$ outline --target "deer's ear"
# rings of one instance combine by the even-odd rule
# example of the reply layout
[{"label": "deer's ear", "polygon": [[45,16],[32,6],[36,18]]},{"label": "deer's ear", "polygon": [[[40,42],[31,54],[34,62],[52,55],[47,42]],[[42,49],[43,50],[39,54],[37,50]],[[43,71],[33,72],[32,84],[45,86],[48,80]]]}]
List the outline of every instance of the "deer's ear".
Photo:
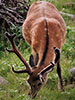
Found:
[{"label": "deer's ear", "polygon": [[43,82],[44,82],[43,76],[40,74],[39,77],[40,81]]},{"label": "deer's ear", "polygon": [[44,80],[42,74],[38,74],[36,78],[36,80],[41,80],[39,81],[44,82]]}]

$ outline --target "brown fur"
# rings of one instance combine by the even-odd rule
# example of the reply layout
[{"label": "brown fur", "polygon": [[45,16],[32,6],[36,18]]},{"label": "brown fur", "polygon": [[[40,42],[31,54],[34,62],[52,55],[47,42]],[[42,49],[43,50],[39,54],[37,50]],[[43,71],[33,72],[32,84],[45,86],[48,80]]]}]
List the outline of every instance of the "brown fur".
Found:
[{"label": "brown fur", "polygon": [[[64,43],[66,31],[65,27],[65,23],[63,19],[54,5],[48,2],[43,1],[39,1],[34,3],[33,3],[29,10],[27,15],[26,20],[25,20],[23,25],[22,28],[23,35],[28,44],[31,46],[34,59],[34,63],[36,60],[36,54],[38,54],[39,58],[38,62],[36,66],[37,68],[34,70],[32,70],[33,72],[31,76],[30,77],[29,81],[30,81],[29,83],[30,85],[36,82],[33,81],[33,80],[38,73],[43,69],[50,64],[50,62],[54,61],[54,56],[55,58],[53,48],[55,46],[61,50],[61,48]],[[45,41],[46,33],[46,27],[45,18],[46,20],[48,25],[48,29],[49,43],[48,49],[44,63],[41,67],[40,65],[40,62],[42,58],[44,52],[46,40]],[[46,76],[48,75],[44,75],[44,78],[48,77]],[[35,92],[36,91],[34,91],[33,96]],[[38,91],[41,89],[37,90],[39,89],[36,90]],[[46,81],[45,82],[46,84]]]},{"label": "brown fur", "polygon": [[51,62],[49,61],[53,61],[54,59],[53,46],[55,46],[61,49],[63,42],[64,44],[65,34],[65,24],[63,19],[55,7],[50,3],[42,1],[38,1],[40,2],[37,2],[33,4],[32,5],[29,10],[27,16],[27,17],[22,27],[23,37],[24,35],[25,40],[29,43],[32,48],[32,52],[33,50],[39,54],[39,61],[37,67],[39,67],[39,65],[41,58],[43,54],[45,43],[45,36],[46,30],[44,18],[46,18],[48,25],[48,31],[50,32],[48,32],[50,40],[49,47],[47,55],[45,62],[46,66]]}]

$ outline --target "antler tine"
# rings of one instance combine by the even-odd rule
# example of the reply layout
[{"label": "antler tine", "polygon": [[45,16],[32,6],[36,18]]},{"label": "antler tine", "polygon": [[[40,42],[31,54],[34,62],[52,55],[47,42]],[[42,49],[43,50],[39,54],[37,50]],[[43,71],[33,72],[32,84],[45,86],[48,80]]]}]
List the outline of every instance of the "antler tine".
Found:
[{"label": "antler tine", "polygon": [[11,42],[12,42],[16,35],[15,33],[11,35],[7,32],[5,32],[5,34],[8,38],[10,41]]},{"label": "antler tine", "polygon": [[5,32],[5,35],[10,39],[11,37],[11,39],[15,37],[17,35],[15,33],[11,35],[7,32]]},{"label": "antler tine", "polygon": [[7,51],[9,52],[13,52],[14,54],[14,51],[15,50],[6,48]]},{"label": "antler tine", "polygon": [[26,70],[15,71],[14,68],[15,67],[12,67],[12,71],[15,73],[28,73],[30,76],[30,72]]},{"label": "antler tine", "polygon": [[10,35],[7,31],[5,34],[11,43],[12,47],[12,49],[7,49],[7,48],[5,49],[9,52],[12,52],[16,54],[26,67],[26,69],[21,71],[15,71],[13,67],[12,70],[16,73],[26,73],[31,74],[31,70],[28,64],[25,60],[21,55],[17,49],[13,40],[16,35],[17,34]]},{"label": "antler tine", "polygon": [[14,42],[13,41],[14,37],[15,39],[16,34],[15,33],[11,35],[7,32],[5,32],[5,34],[11,43],[12,45],[12,49],[10,50],[7,48],[5,49],[9,52],[14,52],[16,47],[15,46]]}]

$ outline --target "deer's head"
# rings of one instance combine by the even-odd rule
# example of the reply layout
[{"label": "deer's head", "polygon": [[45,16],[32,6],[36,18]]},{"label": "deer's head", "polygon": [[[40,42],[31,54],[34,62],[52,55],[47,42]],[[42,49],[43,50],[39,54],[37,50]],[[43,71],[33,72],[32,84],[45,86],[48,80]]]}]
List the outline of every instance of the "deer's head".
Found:
[{"label": "deer's head", "polygon": [[[47,74],[42,75],[42,74],[37,74],[35,75],[35,70],[30,77],[30,75],[27,81],[30,86],[30,89],[28,94],[30,96],[32,95],[32,98],[34,98],[40,90],[44,86],[47,80]],[[35,76],[34,75],[35,75]]]},{"label": "deer's head", "polygon": [[11,50],[7,49],[5,49],[9,52],[12,52],[16,54],[26,67],[26,69],[25,70],[15,71],[13,67],[12,68],[13,72],[18,73],[28,73],[29,77],[27,81],[28,82],[30,86],[30,90],[29,95],[32,95],[32,98],[34,98],[40,90],[45,84],[47,80],[47,74],[52,71],[55,65],[58,61],[60,57],[60,53],[59,49],[58,49],[55,47],[54,46],[54,51],[56,56],[53,64],[51,61],[50,64],[43,69],[42,68],[40,72],[38,71],[39,69],[35,67],[34,68],[30,68],[26,61],[25,60],[21,55],[18,50],[17,50],[14,42],[13,39],[16,35],[15,34],[11,35],[10,34],[6,32],[6,35],[11,43],[12,47],[12,49]]}]

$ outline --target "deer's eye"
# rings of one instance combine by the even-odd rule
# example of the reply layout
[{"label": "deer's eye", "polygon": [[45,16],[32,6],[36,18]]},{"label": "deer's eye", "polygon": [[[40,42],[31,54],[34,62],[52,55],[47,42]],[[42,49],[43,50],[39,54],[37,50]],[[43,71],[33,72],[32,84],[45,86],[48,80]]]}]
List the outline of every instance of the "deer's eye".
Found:
[{"label": "deer's eye", "polygon": [[35,88],[35,85],[32,86]]},{"label": "deer's eye", "polygon": [[38,87],[39,86],[43,83],[38,83]]}]

